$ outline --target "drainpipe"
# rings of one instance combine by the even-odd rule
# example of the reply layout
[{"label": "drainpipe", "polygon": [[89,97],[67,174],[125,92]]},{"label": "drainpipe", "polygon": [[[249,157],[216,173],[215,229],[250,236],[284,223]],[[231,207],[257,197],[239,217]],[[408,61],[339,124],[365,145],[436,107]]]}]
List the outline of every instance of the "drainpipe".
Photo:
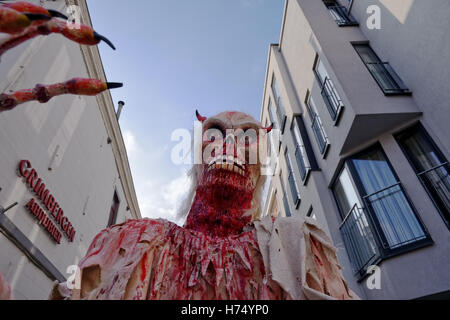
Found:
[{"label": "drainpipe", "polygon": [[121,101],[119,101],[118,104],[117,116],[117,120],[119,120],[122,110],[125,104],[125,102]]}]

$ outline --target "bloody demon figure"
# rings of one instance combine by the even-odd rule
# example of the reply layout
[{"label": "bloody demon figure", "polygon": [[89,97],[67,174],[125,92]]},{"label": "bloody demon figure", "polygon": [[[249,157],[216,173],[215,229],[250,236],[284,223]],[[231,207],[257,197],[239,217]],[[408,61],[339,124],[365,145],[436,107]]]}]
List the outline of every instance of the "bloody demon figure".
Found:
[{"label": "bloody demon figure", "polygon": [[203,123],[203,136],[202,147],[204,151],[216,141],[216,135],[210,136],[207,132],[220,132],[225,136],[227,131],[239,129],[246,130],[253,129],[258,133],[256,139],[246,139],[245,152],[223,152],[212,152],[203,164],[195,165],[192,170],[192,193],[187,201],[189,209],[185,226],[181,227],[165,220],[131,220],[104,230],[97,235],[79,265],[80,275],[72,290],[68,290],[67,284],[56,284],[51,295],[51,299],[131,299],[138,300],[161,299],[214,299],[244,299],[357,299],[356,295],[350,290],[341,275],[335,249],[327,235],[314,220],[298,218],[277,218],[267,217],[260,220],[260,200],[264,178],[261,174],[261,161],[249,165],[248,158],[252,145],[260,143],[272,128],[262,128],[260,123],[244,113],[236,112],[226,112],[208,119],[197,114],[198,119]]}]

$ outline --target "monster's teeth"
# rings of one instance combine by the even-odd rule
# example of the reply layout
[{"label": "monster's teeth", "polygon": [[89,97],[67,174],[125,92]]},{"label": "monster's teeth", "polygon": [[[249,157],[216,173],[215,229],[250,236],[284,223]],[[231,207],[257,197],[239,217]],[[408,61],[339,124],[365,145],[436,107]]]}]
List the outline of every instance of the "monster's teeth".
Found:
[{"label": "monster's teeth", "polygon": [[234,166],[234,172],[237,173],[241,173],[239,171],[241,170],[236,166]]},{"label": "monster's teeth", "polygon": [[229,165],[228,168],[229,171],[233,172],[234,168],[234,165]]},{"label": "monster's teeth", "polygon": [[216,163],[215,167],[217,168],[215,169],[220,169],[221,168],[221,164]]}]

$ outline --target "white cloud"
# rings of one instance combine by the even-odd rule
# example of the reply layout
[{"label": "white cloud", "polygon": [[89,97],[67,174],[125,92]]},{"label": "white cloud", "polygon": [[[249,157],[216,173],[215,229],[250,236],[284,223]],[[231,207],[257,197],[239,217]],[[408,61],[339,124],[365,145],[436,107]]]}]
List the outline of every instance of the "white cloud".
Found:
[{"label": "white cloud", "polygon": [[[170,153],[170,147],[167,145],[154,152],[152,148],[145,148],[139,141],[136,134],[130,130],[124,131],[124,139],[129,159],[141,214],[144,217],[155,219],[162,218],[177,223],[177,210],[189,187],[189,181],[186,170],[180,172],[179,176],[171,180],[167,169],[170,165],[162,161],[165,154]],[[161,164],[165,164],[164,169]]]},{"label": "white cloud", "polygon": [[161,218],[177,223],[177,214],[181,203],[184,199],[190,185],[187,173],[184,172],[177,178],[164,184],[154,184],[150,181],[144,182],[144,187],[138,192],[138,196],[142,216],[145,217],[154,219]]},{"label": "white cloud", "polygon": [[138,149],[135,136],[131,131],[125,131],[124,136],[123,134],[124,141],[126,148],[127,152],[130,157],[134,155],[138,150]]}]

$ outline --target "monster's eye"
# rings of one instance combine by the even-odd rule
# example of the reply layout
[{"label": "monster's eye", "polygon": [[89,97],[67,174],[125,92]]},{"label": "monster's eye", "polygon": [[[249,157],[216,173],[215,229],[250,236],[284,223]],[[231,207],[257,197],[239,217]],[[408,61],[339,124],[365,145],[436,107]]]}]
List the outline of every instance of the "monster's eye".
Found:
[{"label": "monster's eye", "polygon": [[224,134],[224,130],[218,125],[213,125],[206,129],[204,134],[204,138],[206,141],[213,142],[220,139],[223,139]]}]

